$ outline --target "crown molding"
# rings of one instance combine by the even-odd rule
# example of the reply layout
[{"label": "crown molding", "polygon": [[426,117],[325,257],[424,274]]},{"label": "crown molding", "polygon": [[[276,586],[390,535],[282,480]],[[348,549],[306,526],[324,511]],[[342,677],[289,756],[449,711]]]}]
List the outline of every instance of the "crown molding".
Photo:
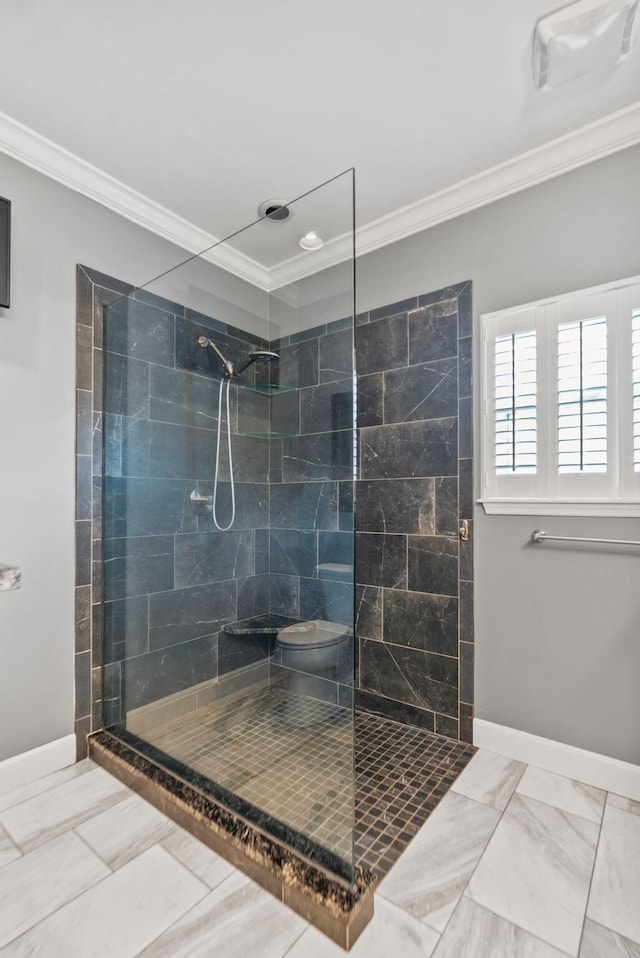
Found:
[{"label": "crown molding", "polygon": [[[631,146],[640,143],[640,101],[631,106],[464,180],[358,228],[356,232],[356,256],[361,256],[573,170]],[[349,236],[341,236],[329,242],[320,250],[285,261],[270,271],[270,288],[299,279],[336,264],[349,255]]]},{"label": "crown molding", "polygon": [[[342,262],[351,254],[351,237],[345,234],[327,242],[321,250],[299,254],[269,269],[225,243],[217,246],[220,240],[3,113],[0,113],[0,150],[39,172],[80,193],[185,250],[193,253],[266,291],[275,290]],[[640,142],[640,101],[626,108],[433,194],[360,227],[356,233],[356,255],[361,256],[634,145]]]},{"label": "crown molding", "polygon": [[219,246],[220,240],[50,140],[0,111],[0,151],[72,190],[81,194],[181,248],[192,253],[265,290],[269,287],[269,270],[225,243]]},{"label": "crown molding", "polygon": [[640,101],[631,106],[513,158],[368,224],[358,231],[356,241],[357,255],[363,255],[384,246],[549,180],[640,142]]}]

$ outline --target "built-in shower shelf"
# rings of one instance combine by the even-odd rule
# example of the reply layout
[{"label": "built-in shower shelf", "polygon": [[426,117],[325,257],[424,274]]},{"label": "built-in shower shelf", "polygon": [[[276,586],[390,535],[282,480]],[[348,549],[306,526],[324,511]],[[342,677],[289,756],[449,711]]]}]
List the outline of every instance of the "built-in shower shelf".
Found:
[{"label": "built-in shower shelf", "polygon": [[240,432],[240,435],[259,438],[288,438],[298,436],[298,432],[273,431],[265,430],[263,431],[244,431]]},{"label": "built-in shower shelf", "polygon": [[242,388],[261,393],[265,395],[269,395],[296,390],[295,386],[273,383],[258,383],[254,384],[245,384]]}]

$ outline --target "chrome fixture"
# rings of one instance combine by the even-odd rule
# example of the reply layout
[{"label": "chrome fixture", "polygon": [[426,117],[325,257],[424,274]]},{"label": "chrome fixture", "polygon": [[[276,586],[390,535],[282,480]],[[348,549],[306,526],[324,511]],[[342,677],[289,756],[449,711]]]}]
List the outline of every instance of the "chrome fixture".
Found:
[{"label": "chrome fixture", "polygon": [[594,543],[620,545],[640,546],[640,541],[596,538],[591,538],[549,535],[543,530],[533,530],[531,537],[531,543],[538,544],[548,540],[558,541],[577,542]]},{"label": "chrome fixture", "polygon": [[267,350],[255,350],[250,352],[248,361],[238,369],[235,375],[239,375],[244,371],[252,364],[258,361],[267,361],[271,362],[280,358],[278,353]]},{"label": "chrome fixture", "polygon": [[267,350],[254,350],[249,353],[249,358],[238,370],[230,360],[227,360],[217,345],[209,338],[201,335],[198,339],[198,343],[202,348],[211,347],[220,359],[225,371],[225,379],[235,379],[252,364],[258,361],[272,361],[280,358],[278,353]]},{"label": "chrome fixture", "polygon": [[201,492],[199,488],[195,488],[190,495],[190,507],[192,512],[196,515],[204,515],[211,514],[212,510],[212,496]]},{"label": "chrome fixture", "polygon": [[231,361],[226,359],[216,344],[210,339],[204,336],[200,336],[198,339],[198,344],[204,348],[208,347],[212,348],[220,359],[225,370],[225,376],[228,378],[234,378],[237,374]]},{"label": "chrome fixture", "polygon": [[[191,509],[197,514],[207,514],[210,510],[215,527],[221,531],[229,531],[234,523],[236,510],[231,437],[230,408],[230,398],[229,393],[231,380],[236,378],[253,363],[260,360],[271,361],[279,359],[279,353],[267,350],[254,350],[250,352],[248,360],[237,370],[232,362],[226,358],[216,344],[207,336],[199,336],[198,343],[202,348],[211,347],[222,362],[225,373],[220,380],[219,391],[215,467],[212,497],[204,496],[196,489],[191,494]],[[231,489],[231,517],[227,526],[220,526],[217,515],[217,498],[219,475],[223,393],[226,385],[226,408],[227,438],[229,469],[229,478]]]}]

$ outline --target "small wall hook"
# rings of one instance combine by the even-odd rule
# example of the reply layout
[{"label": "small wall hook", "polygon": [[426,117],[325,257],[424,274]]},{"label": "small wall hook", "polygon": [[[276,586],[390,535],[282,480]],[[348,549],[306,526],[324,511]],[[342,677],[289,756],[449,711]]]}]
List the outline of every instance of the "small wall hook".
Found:
[{"label": "small wall hook", "polygon": [[461,540],[465,542],[469,540],[469,520],[463,519],[461,522],[459,529],[459,535]]}]

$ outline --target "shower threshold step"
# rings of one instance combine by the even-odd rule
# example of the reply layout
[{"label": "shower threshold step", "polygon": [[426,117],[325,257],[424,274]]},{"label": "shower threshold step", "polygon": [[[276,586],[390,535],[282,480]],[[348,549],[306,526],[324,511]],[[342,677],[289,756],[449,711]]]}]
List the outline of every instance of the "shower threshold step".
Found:
[{"label": "shower threshold step", "polygon": [[349,886],[334,878],[305,859],[156,763],[105,729],[88,736],[89,757],[162,812],[240,870],[346,950],[350,949],[373,916],[374,890],[377,880],[373,873],[360,866],[355,867],[355,883]]}]

